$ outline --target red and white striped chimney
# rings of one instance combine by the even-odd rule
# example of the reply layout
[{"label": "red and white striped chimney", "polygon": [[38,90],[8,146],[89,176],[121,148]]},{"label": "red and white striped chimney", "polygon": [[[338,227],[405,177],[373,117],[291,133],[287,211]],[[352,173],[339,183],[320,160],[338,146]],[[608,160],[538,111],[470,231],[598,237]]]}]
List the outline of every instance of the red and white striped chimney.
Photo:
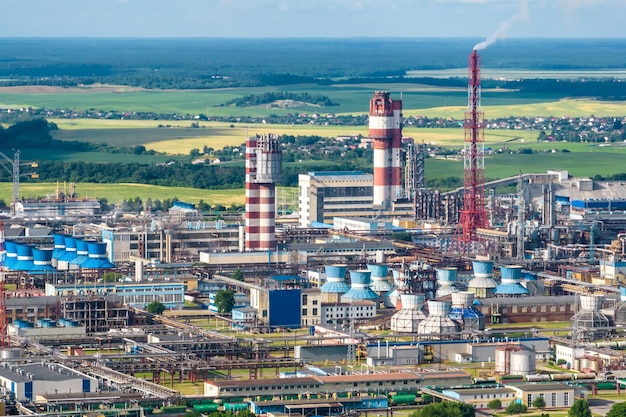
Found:
[{"label": "red and white striped chimney", "polygon": [[390,208],[392,202],[401,195],[402,187],[402,161],[401,157],[402,123],[402,100],[393,101],[388,92],[375,92],[374,97],[370,100],[369,123],[369,137],[373,140],[374,156],[374,175],[373,203],[375,207],[381,207],[386,210]]},{"label": "red and white striped chimney", "polygon": [[280,142],[277,135],[266,135],[247,138],[246,143],[246,212],[245,216],[246,232],[246,250],[271,250],[276,248],[275,229],[276,195],[276,182],[281,181],[282,161]]}]

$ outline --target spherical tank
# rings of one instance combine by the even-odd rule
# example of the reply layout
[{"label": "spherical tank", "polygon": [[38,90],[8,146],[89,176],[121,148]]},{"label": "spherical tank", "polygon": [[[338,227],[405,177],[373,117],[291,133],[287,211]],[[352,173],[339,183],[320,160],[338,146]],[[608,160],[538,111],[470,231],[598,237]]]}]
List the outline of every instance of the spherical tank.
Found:
[{"label": "spherical tank", "polygon": [[535,353],[530,351],[522,350],[517,351],[510,353],[510,374],[517,375],[530,375],[536,373],[536,360]]}]

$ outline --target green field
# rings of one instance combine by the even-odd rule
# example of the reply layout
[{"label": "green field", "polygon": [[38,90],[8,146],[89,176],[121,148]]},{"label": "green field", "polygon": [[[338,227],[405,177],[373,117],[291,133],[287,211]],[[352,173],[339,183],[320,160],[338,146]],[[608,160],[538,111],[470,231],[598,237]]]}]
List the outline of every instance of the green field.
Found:
[{"label": "green field", "polygon": [[[148,198],[154,200],[158,199],[162,201],[176,197],[181,201],[196,203],[201,200],[213,206],[218,204],[228,207],[232,204],[245,204],[245,190],[241,189],[225,190],[205,190],[181,187],[168,187],[137,184],[106,184],[80,183],[75,186],[78,198],[104,198],[111,204],[138,197],[144,201]],[[20,195],[27,199],[55,195],[57,184],[53,183],[20,183]],[[0,198],[8,204],[12,197],[12,183],[0,183]],[[64,185],[59,183],[59,189],[63,189]]]}]

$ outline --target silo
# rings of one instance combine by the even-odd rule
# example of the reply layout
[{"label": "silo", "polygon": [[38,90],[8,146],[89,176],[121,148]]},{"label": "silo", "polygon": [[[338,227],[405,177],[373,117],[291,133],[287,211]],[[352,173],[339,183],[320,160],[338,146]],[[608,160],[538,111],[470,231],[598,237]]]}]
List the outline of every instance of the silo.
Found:
[{"label": "silo", "polygon": [[422,308],[425,298],[424,294],[400,294],[402,308],[391,317],[390,328],[392,331],[404,333],[416,333],[418,328],[418,324],[427,317]]},{"label": "silo", "polygon": [[428,306],[429,314],[427,318],[418,323],[418,333],[432,339],[439,340],[456,338],[460,328],[457,322],[449,318],[451,307],[451,303],[446,301],[440,301],[428,300]]},{"label": "silo", "polygon": [[570,319],[570,326],[572,329],[572,336],[577,340],[583,342],[590,342],[599,339],[608,339],[612,331],[609,328],[611,325],[609,318],[601,311],[604,300],[604,295],[579,295],[579,302],[580,310]]},{"label": "silo", "polygon": [[461,324],[463,330],[484,330],[485,326],[485,318],[483,314],[474,307],[474,293],[467,291],[453,293],[451,294],[452,300],[452,306],[450,314],[450,318]]},{"label": "silo", "polygon": [[454,287],[455,281],[456,283],[457,269],[452,267],[448,267],[435,270],[437,274],[437,279],[439,288],[437,289],[436,296],[438,298],[446,296],[458,290]]},{"label": "silo", "polygon": [[346,302],[371,301],[378,302],[380,296],[370,289],[371,281],[371,271],[367,270],[350,270],[350,288],[346,293],[341,296],[341,301]]},{"label": "silo", "polygon": [[529,290],[525,288],[521,285],[521,279],[522,265],[513,265],[511,266],[504,266],[500,268],[501,276],[501,283],[495,288],[495,295],[499,297],[520,297],[529,295]]},{"label": "silo", "polygon": [[519,351],[523,349],[519,344],[504,344],[496,347],[495,354],[495,372],[498,374],[511,374],[511,353]]},{"label": "silo", "polygon": [[536,373],[536,356],[535,352],[524,350],[518,350],[510,353],[510,374],[515,375],[531,375]]},{"label": "silo", "polygon": [[497,284],[493,278],[493,261],[484,261],[472,260],[474,278],[468,283],[468,290],[474,293],[477,298],[488,298],[493,297]]},{"label": "silo", "polygon": [[347,269],[347,265],[325,265],[326,277],[326,283],[321,287],[322,299],[323,302],[338,302],[341,295],[345,293],[350,289],[350,285],[346,282],[345,277]]}]

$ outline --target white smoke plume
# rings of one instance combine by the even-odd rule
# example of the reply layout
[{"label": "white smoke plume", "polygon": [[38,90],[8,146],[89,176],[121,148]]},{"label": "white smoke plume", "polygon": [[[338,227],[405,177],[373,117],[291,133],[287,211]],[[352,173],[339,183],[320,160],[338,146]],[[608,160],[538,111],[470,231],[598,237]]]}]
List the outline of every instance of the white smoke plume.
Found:
[{"label": "white smoke plume", "polygon": [[501,22],[497,30],[483,41],[477,44],[473,48],[473,50],[482,50],[486,48],[490,45],[494,43],[499,39],[504,38],[510,29],[513,24],[518,21],[526,20],[529,14],[528,11],[528,0],[522,0],[519,9],[515,14],[505,21]]}]

